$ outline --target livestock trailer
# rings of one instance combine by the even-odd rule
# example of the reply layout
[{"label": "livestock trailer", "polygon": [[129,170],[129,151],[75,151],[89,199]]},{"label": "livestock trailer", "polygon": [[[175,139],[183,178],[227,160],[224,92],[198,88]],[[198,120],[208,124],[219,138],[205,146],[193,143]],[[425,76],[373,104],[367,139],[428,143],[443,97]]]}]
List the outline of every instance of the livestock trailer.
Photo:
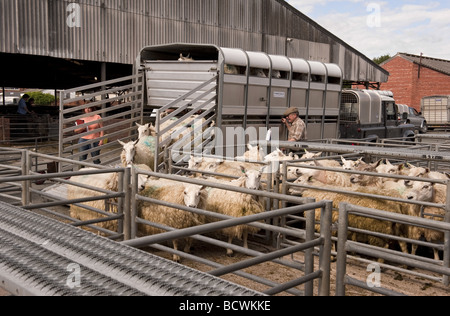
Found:
[{"label": "livestock trailer", "polygon": [[[214,115],[215,125],[224,131],[228,127],[256,128],[259,137],[264,140],[267,135],[260,135],[272,127],[281,127],[281,119],[287,108],[298,107],[302,118],[307,125],[308,139],[336,138],[338,133],[340,97],[344,75],[338,65],[268,54],[261,52],[252,52],[234,48],[225,48],[207,44],[183,44],[179,43],[146,47],[141,50],[136,62],[136,72],[145,72],[146,94],[146,106],[155,109],[199,109],[203,111],[210,111],[210,115]],[[286,131],[281,130],[281,140]],[[181,60],[180,56],[188,57]]]},{"label": "livestock trailer", "polygon": [[392,92],[388,91],[347,89],[342,92],[340,115],[340,137],[351,139],[363,139],[374,140],[378,138],[406,138],[415,136],[414,130],[414,126],[410,124],[404,124],[398,118],[398,109],[395,103]]},{"label": "livestock trailer", "polygon": [[424,97],[421,102],[422,112],[423,115],[427,121],[429,127],[431,128],[448,127],[450,124],[450,98],[449,94],[444,96],[432,96]]}]

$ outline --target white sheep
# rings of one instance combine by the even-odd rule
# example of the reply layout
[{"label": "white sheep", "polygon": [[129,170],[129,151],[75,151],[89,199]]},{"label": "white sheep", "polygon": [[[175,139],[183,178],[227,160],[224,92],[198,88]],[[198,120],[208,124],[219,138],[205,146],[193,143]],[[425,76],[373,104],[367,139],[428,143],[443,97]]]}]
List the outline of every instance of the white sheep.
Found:
[{"label": "white sheep", "polygon": [[[319,170],[308,168],[304,168],[296,166],[290,166],[287,171],[288,179],[296,179],[303,176],[314,176]],[[334,160],[312,160],[305,162],[299,162],[298,165],[313,166],[326,167],[339,169],[341,166],[339,162]],[[306,160],[318,158],[322,155],[322,152],[317,153],[313,153],[306,151],[306,152],[300,159],[298,156],[294,156],[295,160]]]},{"label": "white sheep", "polygon": [[[220,159],[213,158],[209,158],[197,157],[191,156],[188,166],[189,169],[193,171],[200,171],[211,172],[219,174],[213,177],[220,179],[227,180],[232,179],[229,177],[235,177],[239,178],[243,176],[247,170],[252,170],[257,171],[262,173],[261,166],[256,164],[248,163],[237,161],[224,161]],[[194,174],[197,176],[201,176],[201,172]]]},{"label": "white sheep", "polygon": [[143,164],[149,166],[152,170],[156,170],[154,165],[155,161],[155,151],[156,141],[155,137],[151,136],[145,136],[136,141],[132,141],[125,143],[119,140],[119,144],[122,145],[123,149],[121,155],[121,161],[123,166],[126,167],[130,166],[133,164]]},{"label": "white sheep", "polygon": [[142,125],[138,123],[135,124],[138,126],[138,139],[141,139],[145,137],[151,136],[155,136],[155,132],[156,132],[154,127],[153,124],[149,123],[149,124]]},{"label": "white sheep", "polygon": [[[119,186],[118,182],[119,178],[118,173],[102,173],[100,174],[75,176],[71,178],[71,182],[82,184],[97,188],[114,192],[117,192]],[[71,217],[82,221],[86,221],[108,217],[106,216],[79,206],[72,204],[70,207],[70,213]],[[67,185],[68,199],[71,200],[84,198],[104,196],[106,194],[100,192],[76,186],[77,185]],[[107,212],[112,213],[118,213],[117,203],[117,199],[109,199],[107,200],[102,200],[79,203],[79,204]],[[106,222],[96,224],[96,226],[113,231],[117,231],[117,220]],[[148,176],[142,175],[138,175],[138,188],[141,189],[144,185],[148,178]],[[132,165],[133,168],[149,171],[147,166],[143,165]],[[98,169],[87,168],[83,171],[96,170]]]},{"label": "white sheep", "polygon": [[258,145],[257,146],[253,146],[250,144],[247,145],[248,150],[249,151],[245,152],[243,156],[240,156],[236,157],[236,160],[241,161],[256,161],[260,162],[264,161],[262,148]]},{"label": "white sheep", "polygon": [[[410,229],[410,233],[412,239],[419,239],[423,236],[428,242],[435,243],[442,243],[444,240],[444,233],[440,231],[433,230],[420,227],[413,227]],[[434,194],[432,198],[429,202],[437,204],[441,204],[445,205],[447,197],[447,186],[440,184],[434,184]],[[442,221],[444,220],[445,210],[437,207],[425,206],[423,210],[424,218],[433,220]],[[435,260],[440,260],[439,254],[438,250],[433,248]],[[412,254],[416,253],[418,246],[413,244],[412,249]],[[415,215],[420,217],[420,214]]]},{"label": "white sheep", "polygon": [[[356,196],[349,194],[343,194],[310,189],[302,191],[302,196],[316,199],[318,201],[327,200],[331,200],[335,209],[339,208],[340,203],[344,202],[359,206],[412,216],[417,216],[417,212],[420,211],[420,207],[411,204],[389,201],[381,198]],[[405,225],[381,220],[352,215],[349,215],[349,227],[352,227],[395,236],[410,237],[409,229]],[[404,187],[404,190],[384,190],[379,188],[365,187],[360,187],[354,188],[350,191],[381,196],[401,198],[406,199],[422,199],[422,201],[430,198],[433,194],[432,187],[426,184],[422,186],[418,185],[413,188]],[[357,233],[349,233],[349,239],[354,241],[365,242],[379,247],[388,248],[391,242],[389,239],[380,237]],[[402,252],[408,253],[407,242],[399,242]],[[337,223],[339,216],[337,211],[333,211],[332,218],[333,223]],[[316,221],[320,223],[320,212],[316,212]]]},{"label": "white sheep", "polygon": [[[202,186],[195,185],[173,181],[158,179],[160,180],[150,180],[146,182],[145,188],[141,193],[142,196],[152,198],[158,200],[186,206],[193,208],[203,208]],[[200,225],[205,223],[204,217],[193,213],[152,203],[144,202],[140,202],[138,209],[138,216],[143,219],[177,229],[182,229]],[[151,235],[161,233],[165,231],[148,225],[139,224],[139,232],[144,235]],[[185,246],[184,251],[189,254],[192,243],[192,238],[185,238]],[[178,251],[179,240],[173,240],[173,248]],[[174,253],[173,260],[178,262],[182,259]]]},{"label": "white sheep", "polygon": [[185,58],[181,52],[180,57],[178,60],[178,61],[183,62],[193,62],[194,60],[190,55],[189,53]]},{"label": "white sheep", "polygon": [[[253,195],[213,188],[206,188],[205,210],[237,218],[262,213],[265,209],[263,203],[259,201],[259,199]],[[244,247],[248,249],[248,234],[254,234],[260,230],[257,228],[245,225],[240,225],[238,226],[223,229],[222,233],[228,236],[228,242],[231,244],[234,238],[244,241]],[[237,180],[230,181],[215,179],[210,179],[210,181],[222,183],[239,187],[245,187],[253,189],[259,185],[256,183],[249,182],[254,171],[251,170],[243,177]],[[227,255],[232,256],[234,252],[230,249],[227,249]],[[215,220],[209,217],[208,221],[213,221]]]},{"label": "white sheep", "polygon": [[360,166],[360,165],[364,165],[363,158],[361,158],[355,161],[351,160],[347,160],[343,157],[341,157],[342,164],[342,168],[345,170],[354,170]]}]

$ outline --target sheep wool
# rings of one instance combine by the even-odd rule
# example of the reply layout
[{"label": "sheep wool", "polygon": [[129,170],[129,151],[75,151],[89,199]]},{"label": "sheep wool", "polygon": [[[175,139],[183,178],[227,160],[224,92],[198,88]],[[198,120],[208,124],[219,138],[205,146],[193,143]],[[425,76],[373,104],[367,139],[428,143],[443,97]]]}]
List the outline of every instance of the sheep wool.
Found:
[{"label": "sheep wool", "polygon": [[[264,211],[264,206],[252,195],[212,188],[205,189],[207,193],[207,197],[205,201],[205,209],[209,211],[237,218],[247,216],[258,214]],[[248,234],[255,234],[260,230],[257,228],[245,225],[240,225],[238,226],[223,229],[221,232],[227,236],[231,244],[233,238],[236,238],[240,240],[244,239],[244,247],[248,248],[247,241]],[[245,185],[241,182],[227,183],[232,185],[241,186]],[[232,255],[232,252],[229,248],[227,251],[228,255]],[[216,221],[216,219],[208,218],[208,221]]]},{"label": "sheep wool", "polygon": [[[332,222],[337,224],[339,215],[338,211],[336,211],[339,207],[340,203],[347,203],[363,207],[382,210],[399,214],[409,214],[410,210],[410,206],[404,203],[394,202],[380,199],[364,197],[364,198],[352,195],[327,192],[315,190],[305,190],[301,196],[314,198],[318,201],[327,200],[333,201],[333,208],[336,210],[332,212]],[[391,235],[400,236],[406,236],[408,233],[406,227],[403,225],[385,221],[352,215],[349,215],[349,226],[355,228]],[[372,245],[388,249],[391,243],[387,238],[383,238],[370,235],[349,232],[348,238],[354,241],[368,243]],[[362,193],[369,193],[387,196],[395,196],[400,197],[397,192],[384,191],[378,188],[374,189],[360,187],[354,191]],[[400,246],[403,252],[408,253],[407,246],[405,242],[399,242]],[[320,222],[320,212],[316,210],[316,222]]]},{"label": "sheep wool", "polygon": [[[140,202],[138,208],[138,216],[143,219],[152,222],[177,229],[183,229],[203,224],[205,222],[203,217],[199,215],[173,208],[146,202]],[[186,187],[183,183],[166,180],[148,180],[144,190],[140,194],[145,197],[180,205],[185,205],[184,199]],[[141,234],[146,235],[155,235],[166,231],[147,225],[139,224],[138,229]],[[192,244],[192,238],[186,238],[184,251],[188,253]],[[173,240],[174,249],[178,251],[179,240]],[[200,202],[196,207],[202,208],[203,196],[200,196]],[[174,261],[180,262],[180,257],[176,255],[173,256]]]},{"label": "sheep wool", "polygon": [[[109,173],[107,174],[86,175],[73,177],[72,176],[71,181],[77,183],[112,191],[118,191],[118,173]],[[82,207],[71,204],[70,209],[70,213],[71,217],[82,221],[87,221],[106,217],[106,215],[99,214],[93,211],[88,210]],[[103,196],[105,194],[99,192],[71,185],[68,185],[68,199],[70,200],[82,198]],[[107,200],[102,200],[80,203],[89,207],[101,210],[111,213],[117,213],[116,199],[111,199]],[[113,231],[117,231],[117,220],[113,221],[94,224],[96,226]]]}]

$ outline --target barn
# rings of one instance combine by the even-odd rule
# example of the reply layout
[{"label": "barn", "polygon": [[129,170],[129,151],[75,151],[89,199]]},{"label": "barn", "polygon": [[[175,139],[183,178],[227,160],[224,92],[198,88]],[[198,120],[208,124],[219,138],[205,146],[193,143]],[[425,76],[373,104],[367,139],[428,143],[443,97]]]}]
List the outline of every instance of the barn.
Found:
[{"label": "barn", "polygon": [[1,74],[0,86],[29,88],[66,89],[129,75],[132,71],[132,66],[142,47],[170,43],[193,43],[212,44],[222,47],[239,48],[249,51],[258,51],[322,62],[339,64],[344,73],[344,80],[352,82],[387,82],[388,72],[374,63],[362,53],[352,47],[282,0],[137,0],[133,1],[119,0],[84,0],[75,2],[66,0],[20,0],[16,1],[2,1],[0,5],[0,20],[2,31],[0,35],[0,59],[3,65],[14,65],[14,71]]},{"label": "barn", "polygon": [[381,89],[393,91],[397,103],[402,104],[406,104],[415,108],[420,112],[421,110],[421,100],[425,97],[439,95],[450,95],[450,61],[429,57],[403,53],[399,53],[380,65],[391,74],[390,75],[388,82],[381,84]]}]

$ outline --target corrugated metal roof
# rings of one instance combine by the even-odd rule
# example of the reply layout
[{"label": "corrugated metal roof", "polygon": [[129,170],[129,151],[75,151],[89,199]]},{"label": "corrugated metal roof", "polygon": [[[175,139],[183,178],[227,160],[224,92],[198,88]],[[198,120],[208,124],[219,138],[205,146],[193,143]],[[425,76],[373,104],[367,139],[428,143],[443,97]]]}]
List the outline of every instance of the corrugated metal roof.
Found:
[{"label": "corrugated metal roof", "polygon": [[439,59],[423,56],[414,55],[405,53],[400,53],[396,56],[400,56],[414,63],[431,69],[442,73],[448,75],[450,75],[450,61],[448,60]]},{"label": "corrugated metal roof", "polygon": [[[66,0],[23,0],[9,1],[1,0],[0,5],[0,52],[15,54],[24,54],[113,63],[133,64],[141,48],[146,46],[176,42],[214,44],[223,47],[240,48],[250,51],[263,51],[270,54],[275,54],[339,64],[344,71],[345,80],[387,81],[388,73],[352,47],[282,0],[127,0],[81,0],[73,3]],[[286,44],[286,38],[293,38],[292,42]]]}]

